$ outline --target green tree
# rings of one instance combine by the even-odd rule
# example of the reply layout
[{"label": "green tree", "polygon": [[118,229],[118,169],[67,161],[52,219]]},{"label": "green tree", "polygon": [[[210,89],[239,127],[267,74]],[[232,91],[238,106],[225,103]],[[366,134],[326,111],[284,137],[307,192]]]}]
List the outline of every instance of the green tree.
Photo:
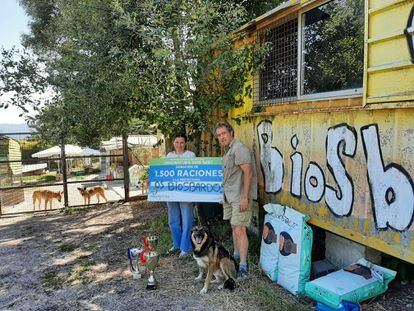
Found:
[{"label": "green tree", "polygon": [[45,76],[43,74],[35,57],[26,51],[19,51],[13,48],[9,50],[0,49],[0,97],[11,93],[14,96],[9,96],[9,99],[0,102],[0,109],[7,109],[11,105],[15,106],[21,109],[22,113],[27,113],[29,106],[37,110],[39,105],[39,98],[32,95],[36,93],[40,94],[47,90],[47,85]]},{"label": "green tree", "polygon": [[304,38],[304,54],[305,58],[304,67],[305,71],[304,78],[304,90],[305,94],[333,91],[345,89],[362,88],[363,78],[364,44],[364,2],[357,0],[335,0],[308,12],[305,19]]},{"label": "green tree", "polygon": [[31,158],[32,154],[33,154],[47,148],[52,147],[51,145],[45,144],[39,141],[35,140],[34,141],[32,137],[27,138],[29,139],[20,139],[19,141],[21,149],[22,159],[23,160],[33,159]]},{"label": "green tree", "polygon": [[52,89],[54,96],[52,102],[45,106],[32,122],[44,135],[57,140],[63,135],[82,144],[95,145],[103,138],[129,131],[137,119],[149,124],[156,124],[160,130],[167,134],[184,129],[196,138],[214,121],[216,109],[227,109],[242,104],[238,95],[242,93],[243,86],[265,51],[256,44],[238,47],[233,44],[235,39],[239,39],[234,31],[249,19],[245,7],[233,1],[134,0],[81,0],[73,1],[51,0],[44,1],[20,0],[32,20],[30,33],[24,37],[24,45],[31,50],[44,74],[40,83]]},{"label": "green tree", "polygon": [[246,0],[248,1],[243,1],[242,4],[246,9],[250,20],[258,17],[278,6],[280,4],[284,2],[286,0]]}]

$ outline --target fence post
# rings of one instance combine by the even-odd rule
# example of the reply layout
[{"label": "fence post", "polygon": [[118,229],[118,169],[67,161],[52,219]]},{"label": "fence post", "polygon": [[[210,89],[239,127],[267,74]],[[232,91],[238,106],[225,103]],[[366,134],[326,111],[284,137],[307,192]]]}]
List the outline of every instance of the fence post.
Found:
[{"label": "fence post", "polygon": [[128,136],[127,134],[123,134],[122,136],[123,154],[123,158],[124,178],[124,185],[125,197],[125,201],[128,202],[129,200],[129,172],[128,167],[129,158],[128,149]]},{"label": "fence post", "polygon": [[67,208],[68,206],[68,196],[67,177],[67,167],[66,162],[65,147],[65,143],[63,138],[61,141],[61,163],[63,178],[63,187],[64,203],[64,207]]}]

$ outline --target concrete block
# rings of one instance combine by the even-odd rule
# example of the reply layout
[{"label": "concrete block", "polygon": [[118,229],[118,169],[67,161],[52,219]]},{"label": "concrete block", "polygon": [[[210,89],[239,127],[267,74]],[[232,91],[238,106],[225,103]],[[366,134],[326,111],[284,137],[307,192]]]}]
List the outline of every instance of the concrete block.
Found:
[{"label": "concrete block", "polygon": [[378,251],[334,234],[326,231],[326,247],[325,256],[330,262],[339,267],[343,267],[354,263],[361,258],[364,258],[376,264],[379,264],[381,259],[381,253]]}]

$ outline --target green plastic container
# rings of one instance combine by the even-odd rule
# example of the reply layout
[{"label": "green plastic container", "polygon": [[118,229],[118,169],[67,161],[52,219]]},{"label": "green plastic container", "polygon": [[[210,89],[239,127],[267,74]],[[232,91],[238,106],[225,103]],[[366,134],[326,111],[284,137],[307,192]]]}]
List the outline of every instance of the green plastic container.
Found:
[{"label": "green plastic container", "polygon": [[395,278],[396,272],[371,263],[361,258],[357,263],[370,268],[371,270],[371,276],[368,280],[361,276],[344,270],[340,270],[306,283],[305,288],[305,292],[307,296],[330,307],[335,309],[339,307],[342,301],[348,301],[358,303],[382,294],[387,290],[389,282]]}]

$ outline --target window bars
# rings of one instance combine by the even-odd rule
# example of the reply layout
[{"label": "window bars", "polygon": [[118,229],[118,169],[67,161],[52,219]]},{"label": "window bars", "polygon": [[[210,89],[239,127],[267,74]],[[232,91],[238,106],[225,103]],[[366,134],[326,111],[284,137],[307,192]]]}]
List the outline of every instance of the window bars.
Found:
[{"label": "window bars", "polygon": [[255,104],[264,104],[290,102],[297,99],[298,64],[297,66],[298,52],[298,23],[297,16],[290,15],[280,20],[269,29],[264,31],[260,34],[264,41],[270,44],[269,51],[264,62],[264,68],[255,76],[254,87],[254,100]]}]

